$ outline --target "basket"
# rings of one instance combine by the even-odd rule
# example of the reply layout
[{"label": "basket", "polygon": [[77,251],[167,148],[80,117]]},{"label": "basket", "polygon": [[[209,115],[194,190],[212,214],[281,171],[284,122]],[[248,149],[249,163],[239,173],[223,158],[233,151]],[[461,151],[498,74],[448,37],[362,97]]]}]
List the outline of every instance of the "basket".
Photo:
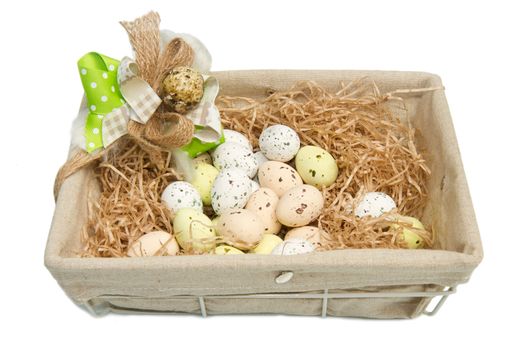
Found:
[{"label": "basket", "polygon": [[[422,314],[434,314],[448,296],[456,291],[457,286],[468,281],[473,271],[482,259],[482,246],[455,135],[444,92],[440,90],[403,94],[411,123],[418,129],[417,142],[427,152],[432,175],[429,181],[429,203],[425,209],[424,220],[431,223],[437,235],[433,249],[412,250],[398,249],[350,249],[291,256],[240,255],[218,256],[213,255],[133,258],[80,258],[75,255],[80,249],[80,231],[86,219],[88,187],[94,185],[92,169],[85,169],[68,178],[60,189],[45,254],[45,264],[64,291],[75,303],[97,316],[110,312],[125,313],[184,313],[205,315],[228,314],[260,314],[265,313],[299,315],[343,316],[373,318],[413,318]],[[335,90],[341,81],[348,81],[366,76],[372,78],[383,92],[441,86],[440,78],[432,74],[411,72],[345,71],[228,71],[213,73],[221,83],[221,94],[264,98],[269,90],[277,91],[288,88],[300,80],[312,80],[326,88]],[[441,298],[433,310],[426,310],[434,297]]]}]

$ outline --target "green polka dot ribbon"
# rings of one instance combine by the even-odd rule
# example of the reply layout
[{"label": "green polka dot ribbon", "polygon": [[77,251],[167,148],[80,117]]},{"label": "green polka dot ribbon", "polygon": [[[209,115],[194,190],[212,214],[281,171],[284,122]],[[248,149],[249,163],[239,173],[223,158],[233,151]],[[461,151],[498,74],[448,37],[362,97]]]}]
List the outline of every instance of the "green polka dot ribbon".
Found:
[{"label": "green polka dot ribbon", "polygon": [[125,102],[119,88],[117,76],[119,61],[98,53],[90,52],[78,60],[78,67],[87,102],[88,111],[85,127],[86,151],[90,153],[104,146],[102,135],[103,120],[106,115],[115,109],[123,106]]}]

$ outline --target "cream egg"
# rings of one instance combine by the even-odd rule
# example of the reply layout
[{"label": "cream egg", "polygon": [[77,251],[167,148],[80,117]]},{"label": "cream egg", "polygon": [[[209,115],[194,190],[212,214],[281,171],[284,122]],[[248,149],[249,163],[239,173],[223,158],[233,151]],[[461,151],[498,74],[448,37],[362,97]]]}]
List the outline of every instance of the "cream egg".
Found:
[{"label": "cream egg", "polygon": [[212,186],[211,195],[211,205],[216,214],[221,215],[224,211],[237,208],[239,209],[245,206],[251,193],[251,180],[245,173],[237,169],[230,169],[219,172]]},{"label": "cream egg", "polygon": [[191,208],[182,208],[174,215],[173,222],[174,235],[177,241],[182,248],[186,251],[200,253],[208,252],[215,247],[216,237],[216,233],[211,221],[206,215],[199,211]]},{"label": "cream egg", "polygon": [[267,254],[265,255],[271,254],[274,248],[278,245],[284,241],[278,236],[274,234],[269,234],[265,233],[262,238],[260,242],[258,243],[256,247],[251,250],[250,253],[257,254]]},{"label": "cream egg", "polygon": [[304,182],[304,183],[315,186],[319,188],[332,185],[337,180],[338,170],[337,163],[331,154],[319,147],[315,146],[305,146],[300,149],[295,158],[295,166],[297,170]]},{"label": "cream egg", "polygon": [[230,143],[226,142],[218,146],[213,153],[213,165],[220,171],[222,170],[237,169],[242,171],[251,178],[256,175],[258,167],[253,152],[237,143]]},{"label": "cream egg", "polygon": [[322,193],[316,188],[310,185],[300,185],[289,190],[282,195],[277,205],[276,211],[277,219],[284,225],[290,227],[298,227],[307,225],[317,219],[323,210],[324,200]]},{"label": "cream egg", "polygon": [[286,241],[292,239],[301,239],[306,240],[312,244],[316,250],[321,246],[322,239],[326,234],[326,232],[322,230],[317,227],[311,226],[302,226],[304,227],[299,227],[292,229],[286,233],[284,240]]},{"label": "cream egg", "polygon": [[211,205],[211,190],[213,183],[219,172],[216,168],[209,164],[201,162],[196,164],[193,178],[191,184],[198,192],[204,205]]},{"label": "cream egg", "polygon": [[236,255],[245,254],[244,252],[234,247],[226,245],[220,245],[215,248],[214,253],[217,255]]},{"label": "cream egg", "polygon": [[251,195],[247,203],[245,208],[258,216],[264,224],[264,233],[275,234],[279,232],[281,228],[281,223],[277,220],[276,209],[279,198],[270,188],[260,188]]},{"label": "cream egg", "polygon": [[286,163],[274,161],[269,161],[264,163],[259,167],[258,176],[259,183],[261,187],[269,188],[275,192],[280,197],[287,191],[290,189],[303,184],[303,182],[297,171]]},{"label": "cream egg", "polygon": [[355,209],[355,215],[360,218],[367,216],[370,216],[376,218],[397,208],[393,199],[388,195],[384,193],[380,192],[370,192],[366,193]]},{"label": "cream egg", "polygon": [[293,255],[304,254],[312,252],[315,250],[314,246],[306,240],[294,238],[292,239],[284,241],[275,247],[272,251],[271,255]]},{"label": "cream egg", "polygon": [[161,194],[161,200],[171,211],[174,215],[178,211],[183,208],[193,208],[202,212],[203,208],[203,204],[199,193],[196,188],[189,183],[184,181],[176,181],[169,184]]},{"label": "cream egg", "polygon": [[248,250],[254,248],[260,241],[264,233],[264,225],[260,218],[249,210],[243,209],[233,209],[226,211],[221,215],[217,226],[218,234],[223,241],[228,245],[244,250]]},{"label": "cream egg", "polygon": [[262,152],[268,159],[277,161],[286,162],[294,158],[300,147],[300,139],[296,132],[288,126],[278,124],[269,127],[263,130],[259,138],[259,146]]},{"label": "cream egg", "polygon": [[137,257],[160,256],[166,255],[171,256],[176,255],[179,251],[179,246],[173,235],[163,231],[154,231],[143,235],[139,239],[132,243],[128,249],[127,254],[130,257]]}]

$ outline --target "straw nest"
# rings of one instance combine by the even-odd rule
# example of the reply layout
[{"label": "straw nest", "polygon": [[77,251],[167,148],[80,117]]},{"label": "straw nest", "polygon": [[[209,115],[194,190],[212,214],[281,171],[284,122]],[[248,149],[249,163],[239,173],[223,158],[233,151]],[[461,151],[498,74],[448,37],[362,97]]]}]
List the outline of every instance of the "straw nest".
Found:
[{"label": "straw nest", "polygon": [[[284,124],[296,130],[303,145],[316,145],[329,151],[338,162],[339,176],[334,184],[323,190],[325,207],[316,224],[328,233],[322,245],[323,250],[351,248],[405,248],[405,243],[399,239],[403,224],[396,229],[391,228],[392,213],[420,217],[427,201],[427,182],[430,172],[422,153],[415,146],[415,130],[408,121],[393,112],[391,94],[381,94],[375,84],[367,78],[347,84],[341,84],[339,91],[329,92],[313,82],[300,82],[286,91],[273,92],[266,98],[259,100],[243,97],[221,96],[217,101],[224,127],[236,130],[246,135],[257,149],[260,132],[271,124]],[[88,219],[83,235],[85,245],[84,256],[99,256],[104,257],[125,256],[128,246],[143,234],[155,230],[172,232],[168,209],[160,202],[160,195],[168,182],[181,178],[169,165],[169,153],[165,154],[165,166],[152,165],[148,154],[131,140],[118,150],[108,155],[95,169],[102,193],[92,200]],[[353,209],[365,192],[380,191],[390,195],[398,205],[397,211],[378,218],[356,218]],[[430,228],[418,231],[428,248],[433,246],[433,234]],[[403,106],[401,98],[395,98],[398,107]]]}]

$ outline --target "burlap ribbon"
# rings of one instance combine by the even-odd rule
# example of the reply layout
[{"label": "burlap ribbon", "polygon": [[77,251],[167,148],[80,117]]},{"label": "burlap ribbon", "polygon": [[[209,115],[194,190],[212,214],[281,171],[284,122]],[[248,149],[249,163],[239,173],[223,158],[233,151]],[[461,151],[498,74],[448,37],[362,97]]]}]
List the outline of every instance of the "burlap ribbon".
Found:
[{"label": "burlap ribbon", "polygon": [[[160,29],[160,16],[155,12],[151,12],[131,22],[124,21],[120,23],[127,31],[135,56],[135,62],[138,68],[138,76],[152,87],[155,92],[160,95],[161,84],[166,75],[174,68],[180,66],[191,66],[194,59],[193,49],[182,38],[175,38],[161,50]],[[194,129],[193,122],[182,115],[168,111],[161,105],[145,124],[130,119],[127,126],[129,135],[150,154],[153,162],[160,166],[165,162],[161,153],[167,149],[179,148],[187,144],[192,140]],[[59,189],[66,178],[104,156],[111,148],[120,142],[114,142],[111,146],[91,154],[81,150],[76,151],[60,169],[55,180],[54,193],[56,199]]]}]

